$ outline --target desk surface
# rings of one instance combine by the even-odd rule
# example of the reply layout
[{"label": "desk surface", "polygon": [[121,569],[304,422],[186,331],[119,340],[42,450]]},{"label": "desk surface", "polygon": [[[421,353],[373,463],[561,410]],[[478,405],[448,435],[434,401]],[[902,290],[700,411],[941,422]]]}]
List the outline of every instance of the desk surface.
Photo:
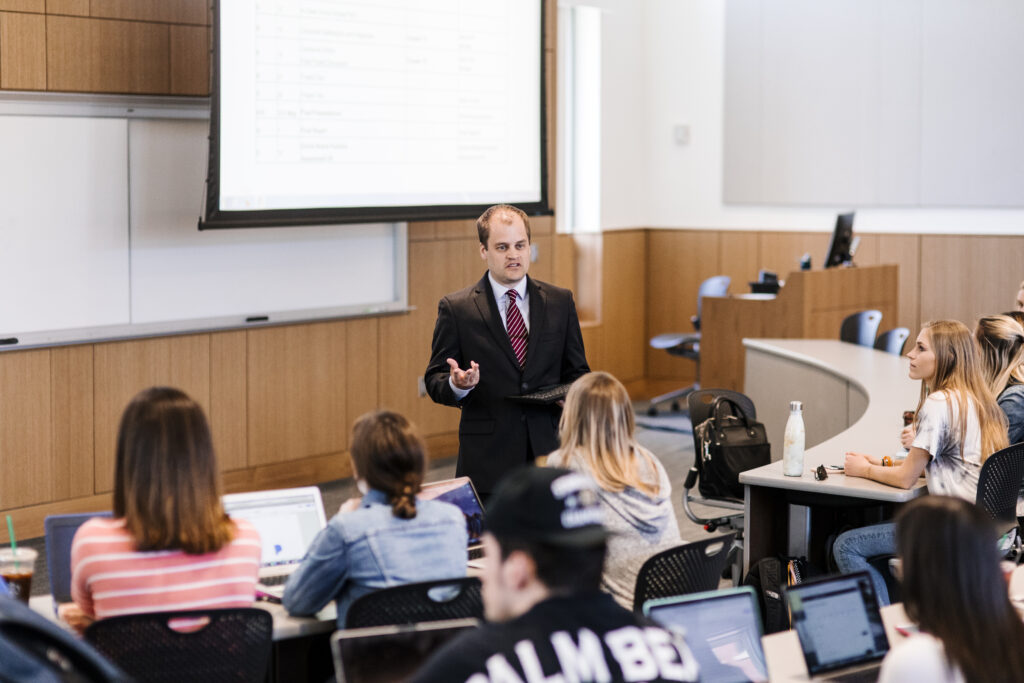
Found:
[{"label": "desk surface", "polygon": [[919,398],[920,384],[908,378],[909,362],[906,358],[834,340],[778,339],[743,339],[744,347],[811,367],[846,381],[859,388],[867,398],[867,408],[864,414],[849,428],[805,452],[804,473],[800,478],[783,476],[781,461],[741,473],[738,478],[742,484],[893,502],[905,502],[925,492],[925,482],[923,478],[908,491],[862,478],[847,478],[843,474],[830,472],[827,480],[820,482],[814,479],[813,470],[819,465],[842,465],[846,451],[857,451],[880,457],[893,454],[897,448],[903,411],[916,406]]},{"label": "desk surface", "polygon": [[[252,606],[264,609],[272,614],[273,620],[273,641],[279,641],[334,631],[336,627],[336,612],[334,600],[330,602],[327,606],[313,617],[295,617],[288,615],[282,605],[258,601]],[[30,606],[34,611],[67,628],[65,623],[57,619],[54,611],[52,595],[41,595],[30,598]]]}]

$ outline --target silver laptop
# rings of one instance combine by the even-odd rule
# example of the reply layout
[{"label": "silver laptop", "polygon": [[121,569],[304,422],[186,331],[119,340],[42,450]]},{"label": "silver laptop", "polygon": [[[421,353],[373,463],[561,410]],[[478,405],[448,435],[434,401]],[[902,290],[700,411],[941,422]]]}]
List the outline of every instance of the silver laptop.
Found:
[{"label": "silver laptop", "polygon": [[817,680],[840,681],[876,681],[882,658],[890,649],[871,579],[865,571],[846,575],[815,580],[784,588],[785,597],[810,676]]},{"label": "silver laptop", "polygon": [[654,621],[671,630],[681,631],[690,649],[700,666],[701,679],[723,683],[740,683],[768,681],[767,665],[761,644],[761,626],[756,591],[748,586],[685,595],[648,601],[643,604],[643,612]]},{"label": "silver laptop", "polygon": [[246,520],[256,528],[260,535],[262,547],[259,591],[279,599],[283,595],[284,585],[289,575],[297,568],[315,537],[327,525],[320,490],[316,486],[231,494],[222,496],[223,507],[230,516]]},{"label": "silver laptop", "polygon": [[459,508],[463,513],[466,519],[467,528],[469,559],[471,563],[478,561],[483,557],[481,539],[484,529],[484,510],[479,497],[469,477],[458,477],[456,478],[423,484],[417,498],[424,500],[438,500],[452,504]]},{"label": "silver laptop", "polygon": [[461,619],[402,625],[340,630],[331,635],[331,643],[336,679],[340,683],[392,683],[406,680],[419,669],[434,652],[462,631],[476,627],[480,624],[475,618]]}]

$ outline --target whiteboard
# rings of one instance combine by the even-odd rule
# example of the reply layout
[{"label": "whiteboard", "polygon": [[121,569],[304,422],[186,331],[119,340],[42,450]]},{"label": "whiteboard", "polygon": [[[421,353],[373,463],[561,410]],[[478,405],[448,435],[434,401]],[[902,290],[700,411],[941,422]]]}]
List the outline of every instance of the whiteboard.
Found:
[{"label": "whiteboard", "polygon": [[200,232],[197,228],[206,166],[208,124],[206,120],[93,116],[3,115],[0,101],[0,186],[5,190],[0,215],[0,339],[18,341],[0,346],[0,350],[37,346],[383,313],[407,309],[406,224],[323,226]]}]

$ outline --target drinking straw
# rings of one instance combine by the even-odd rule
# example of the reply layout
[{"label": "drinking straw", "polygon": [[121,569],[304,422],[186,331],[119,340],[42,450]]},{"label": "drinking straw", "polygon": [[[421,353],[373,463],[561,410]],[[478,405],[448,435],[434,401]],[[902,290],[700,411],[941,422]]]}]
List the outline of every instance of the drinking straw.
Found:
[{"label": "drinking straw", "polygon": [[17,558],[18,556],[17,549],[17,545],[11,515],[7,513],[6,519],[11,547],[15,562],[15,571],[19,570]]}]

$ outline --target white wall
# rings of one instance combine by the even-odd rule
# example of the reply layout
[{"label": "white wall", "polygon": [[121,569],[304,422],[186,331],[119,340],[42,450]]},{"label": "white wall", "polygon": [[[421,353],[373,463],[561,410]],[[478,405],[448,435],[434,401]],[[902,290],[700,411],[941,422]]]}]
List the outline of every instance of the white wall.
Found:
[{"label": "white wall", "polygon": [[[603,37],[602,227],[606,229],[633,227],[802,230],[831,230],[837,211],[858,207],[726,206],[722,201],[722,160],[725,13],[725,0],[602,0],[606,10]],[[856,226],[859,232],[900,232],[998,234],[1024,234],[1024,210],[859,209]],[[678,123],[690,125],[690,144],[683,146],[675,145],[671,128]]]}]

